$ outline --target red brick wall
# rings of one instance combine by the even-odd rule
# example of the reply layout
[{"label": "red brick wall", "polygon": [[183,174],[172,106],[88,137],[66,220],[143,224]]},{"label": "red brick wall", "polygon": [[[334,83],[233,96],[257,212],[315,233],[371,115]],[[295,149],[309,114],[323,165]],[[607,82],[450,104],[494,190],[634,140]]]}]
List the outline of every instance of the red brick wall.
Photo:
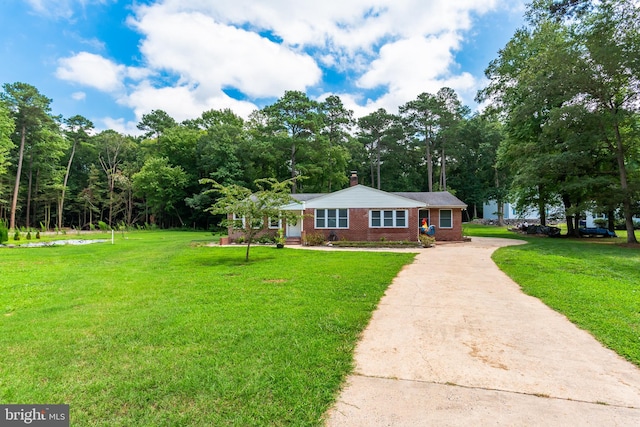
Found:
[{"label": "red brick wall", "polygon": [[[351,241],[377,241],[382,239],[394,241],[414,241],[418,239],[419,229],[418,209],[409,209],[408,228],[369,228],[369,213],[370,209],[349,209],[349,229],[315,229],[314,209],[307,209],[305,213],[303,229],[303,233],[313,233],[318,232],[323,234],[327,238],[332,231],[336,233],[338,239],[343,239]],[[436,240],[447,241],[458,241],[462,240],[462,215],[460,209],[453,209],[453,229],[439,229],[439,209],[431,209],[430,214],[431,224],[436,225]]]},{"label": "red brick wall", "polygon": [[[325,229],[315,230],[314,223],[314,209],[306,209],[303,221],[303,234],[317,232],[322,233],[327,240],[330,232],[334,231],[338,238],[353,241],[378,241],[382,238],[392,241],[414,241],[418,239],[419,228],[418,209],[409,209],[408,228],[369,228],[369,209],[349,209],[349,229]],[[430,225],[436,226],[436,241],[462,241],[462,209],[452,209],[453,223],[453,229],[439,228],[440,209],[434,208],[429,210]],[[265,234],[276,235],[278,230],[274,229],[264,229],[259,232],[257,237]],[[228,229],[231,242],[241,236],[240,232]]]},{"label": "red brick wall", "polygon": [[[255,240],[265,235],[268,235],[274,237],[278,234],[278,229],[271,229],[266,226],[263,229],[258,231],[254,237]],[[228,226],[228,235],[230,242],[234,242],[234,241],[239,238],[244,236],[241,230],[235,230],[230,226]],[[227,217],[230,222],[233,218],[233,215],[228,213]],[[267,218],[264,219],[265,224],[267,224]],[[283,227],[285,227],[285,221],[283,221]]]},{"label": "red brick wall", "polygon": [[437,241],[462,241],[462,209],[452,209],[452,222],[453,228],[449,229],[439,227],[440,213],[440,209],[436,208],[429,209],[430,212],[430,225],[434,225],[436,229],[435,237]]}]

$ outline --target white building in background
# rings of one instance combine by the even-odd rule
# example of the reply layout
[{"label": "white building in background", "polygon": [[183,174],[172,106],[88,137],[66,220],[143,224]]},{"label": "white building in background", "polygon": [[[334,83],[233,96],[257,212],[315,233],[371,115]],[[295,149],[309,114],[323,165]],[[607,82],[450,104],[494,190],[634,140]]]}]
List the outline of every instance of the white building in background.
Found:
[{"label": "white building in background", "polygon": [[[504,202],[504,215],[503,219],[508,220],[508,219],[517,220],[539,221],[540,216],[538,210],[534,208],[530,208],[523,212],[517,212],[515,208],[515,204]],[[492,200],[483,204],[483,219],[488,220],[498,220],[497,210],[498,211],[496,200]]]},{"label": "white building in background", "polygon": [[[537,223],[540,219],[539,211],[534,208],[530,208],[523,212],[517,212],[515,208],[515,204],[504,202],[504,220],[512,220],[527,221],[530,223]],[[581,227],[597,227],[594,221],[597,220],[607,220],[607,214],[596,214],[587,210],[581,219],[580,224]],[[496,201],[492,200],[483,204],[483,219],[488,220],[497,220],[497,205]],[[551,212],[565,212],[562,208],[558,206],[547,210],[547,218],[550,218]],[[634,216],[634,221],[639,221],[640,217]]]}]

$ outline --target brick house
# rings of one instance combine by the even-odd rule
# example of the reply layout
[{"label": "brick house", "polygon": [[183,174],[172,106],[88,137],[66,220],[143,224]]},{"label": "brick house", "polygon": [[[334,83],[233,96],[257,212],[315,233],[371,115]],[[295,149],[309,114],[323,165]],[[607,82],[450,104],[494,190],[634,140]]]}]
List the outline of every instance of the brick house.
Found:
[{"label": "brick house", "polygon": [[[263,233],[275,233],[281,225],[284,230],[288,243],[299,243],[310,233],[322,233],[326,240],[375,241],[383,240],[400,241],[414,241],[418,239],[420,226],[424,219],[436,228],[435,238],[439,241],[461,241],[463,237],[462,230],[462,211],[468,206],[448,192],[386,192],[358,184],[355,174],[351,176],[351,187],[331,193],[291,194],[296,202],[283,207],[283,210],[299,212],[301,219],[295,224],[282,224],[277,221],[268,221]],[[229,228],[229,238],[233,240],[240,235]]]}]

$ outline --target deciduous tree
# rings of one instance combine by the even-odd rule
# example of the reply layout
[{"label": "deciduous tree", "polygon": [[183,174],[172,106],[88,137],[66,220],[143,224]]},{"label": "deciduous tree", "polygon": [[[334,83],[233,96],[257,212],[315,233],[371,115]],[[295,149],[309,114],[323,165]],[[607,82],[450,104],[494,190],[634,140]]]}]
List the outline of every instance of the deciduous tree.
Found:
[{"label": "deciduous tree", "polygon": [[[256,180],[254,184],[258,190],[254,191],[250,189],[236,184],[222,185],[210,179],[202,179],[200,183],[209,184],[213,187],[207,192],[215,196],[215,201],[208,210],[213,214],[220,214],[225,215],[221,225],[225,227],[231,226],[235,229],[241,231],[245,239],[246,245],[245,261],[249,260],[250,247],[256,235],[263,227],[267,218],[279,218],[294,222],[300,219],[291,211],[282,211],[282,207],[295,201],[291,195],[291,187],[294,183],[294,178],[280,182],[274,178]],[[232,214],[236,219],[226,217]]]}]

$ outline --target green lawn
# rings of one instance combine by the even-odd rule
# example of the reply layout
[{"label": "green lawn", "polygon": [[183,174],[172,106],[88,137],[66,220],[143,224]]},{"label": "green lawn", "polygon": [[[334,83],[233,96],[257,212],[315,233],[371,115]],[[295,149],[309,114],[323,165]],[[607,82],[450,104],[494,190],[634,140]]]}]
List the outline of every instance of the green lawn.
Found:
[{"label": "green lawn", "polygon": [[626,234],[617,232],[619,237],[615,239],[593,238],[576,239],[560,238],[527,237],[508,231],[504,228],[469,224],[464,226],[466,234],[472,236],[523,238],[528,241],[527,245],[504,247],[495,252],[493,258],[499,267],[522,287],[523,291],[542,300],[545,304],[562,313],[581,328],[589,331],[602,343],[640,367],[640,247],[626,247]]},{"label": "green lawn", "polygon": [[244,262],[244,247],[228,248],[202,246],[213,239],[210,234],[187,232],[127,232],[127,239],[116,233],[116,244],[100,243],[83,246],[1,249],[0,302],[0,403],[70,403],[72,426],[102,426],[320,425],[322,415],[332,403],[346,374],[352,369],[352,353],[357,339],[385,290],[402,266],[412,261],[413,254],[302,251],[269,247],[253,247],[250,262]]}]

